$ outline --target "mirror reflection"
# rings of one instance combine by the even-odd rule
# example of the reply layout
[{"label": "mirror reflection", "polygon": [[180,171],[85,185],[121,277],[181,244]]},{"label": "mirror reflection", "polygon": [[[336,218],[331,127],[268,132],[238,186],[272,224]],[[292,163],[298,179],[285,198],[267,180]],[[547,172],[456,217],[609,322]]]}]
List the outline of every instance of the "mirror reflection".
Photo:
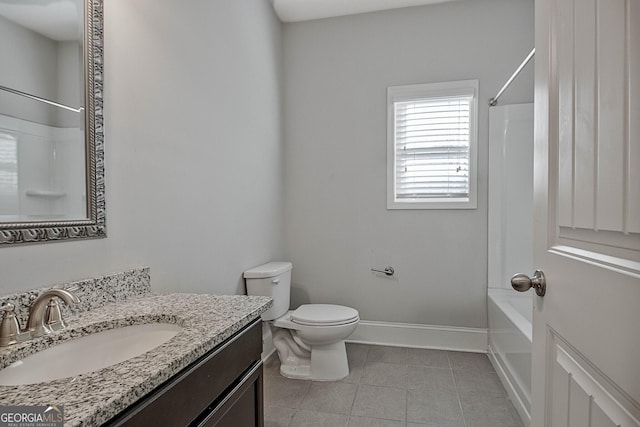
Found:
[{"label": "mirror reflection", "polygon": [[0,223],[13,223],[82,220],[89,218],[87,206],[86,152],[85,143],[85,73],[83,49],[84,5],[82,0],[0,0],[0,57],[3,61],[0,70]]}]

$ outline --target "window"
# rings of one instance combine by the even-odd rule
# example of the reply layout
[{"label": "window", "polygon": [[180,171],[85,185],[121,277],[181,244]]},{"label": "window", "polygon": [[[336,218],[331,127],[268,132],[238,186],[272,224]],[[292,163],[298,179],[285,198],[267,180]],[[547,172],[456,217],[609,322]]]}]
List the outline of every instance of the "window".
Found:
[{"label": "window", "polygon": [[477,108],[478,80],[390,87],[388,87],[388,184],[387,209],[476,209]]}]

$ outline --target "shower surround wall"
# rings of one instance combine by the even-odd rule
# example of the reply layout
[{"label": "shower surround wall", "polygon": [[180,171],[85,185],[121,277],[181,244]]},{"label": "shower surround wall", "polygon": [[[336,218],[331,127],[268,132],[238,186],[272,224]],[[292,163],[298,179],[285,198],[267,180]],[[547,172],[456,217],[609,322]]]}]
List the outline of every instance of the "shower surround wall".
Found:
[{"label": "shower surround wall", "polygon": [[[285,66],[285,102],[286,230],[285,253],[293,263],[292,306],[309,301],[343,304],[358,309],[363,320],[440,326],[439,331],[449,332],[446,327],[474,328],[484,333],[487,324],[486,301],[487,279],[487,194],[488,102],[533,46],[533,0],[468,0],[359,15],[288,24],[284,28]],[[387,86],[474,79],[480,79],[478,151],[478,208],[474,210],[420,210],[390,211],[386,209],[386,92]],[[533,70],[529,66],[504,96],[500,102],[531,102],[533,94]],[[397,272],[392,279],[370,273],[370,269],[392,265]],[[403,343],[430,346],[429,341]],[[391,335],[379,339],[389,342]]]},{"label": "shower surround wall", "polygon": [[[56,42],[0,16],[0,58],[3,58],[2,65],[2,85],[34,94],[50,99],[56,99],[58,79],[58,65],[57,61],[58,49]],[[54,109],[45,105],[4,91],[0,91],[0,114],[7,115],[47,125],[56,125]]]},{"label": "shower surround wall", "polygon": [[[83,146],[84,132],[77,128],[63,128],[44,125],[0,114],[0,134],[10,136],[8,147],[15,147],[14,168],[6,168],[7,172],[15,174],[16,183],[13,189],[3,191],[0,195],[2,206],[0,213],[0,219],[9,222],[18,220],[49,221],[54,214],[56,219],[63,218],[84,218],[86,214],[84,151]],[[37,192],[51,192],[46,196]]]},{"label": "shower surround wall", "polygon": [[489,357],[508,394],[526,426],[530,425],[532,365],[532,340],[533,290],[521,293],[512,289],[510,279],[513,274],[524,272],[529,275],[534,270],[533,253],[533,169],[534,135],[534,107],[532,103],[495,106],[490,108],[489,176],[488,293]]},{"label": "shower surround wall", "polygon": [[[17,138],[17,156],[19,160],[17,175],[18,191],[10,196],[11,202],[3,202],[0,215],[16,215],[20,213],[42,221],[50,220],[50,217],[36,215],[54,214],[58,217],[66,213],[72,218],[82,218],[86,213],[84,161],[82,145],[84,124],[81,115],[15,95],[0,91],[0,132],[8,132]],[[37,95],[71,106],[78,107],[84,104],[82,100],[81,65],[82,50],[78,41],[55,41],[0,16],[0,58],[9,58],[2,63],[2,85]],[[64,193],[63,197],[39,197],[25,194],[30,190],[46,190]]]},{"label": "shower surround wall", "polygon": [[186,3],[172,0],[109,0],[105,2],[105,109],[107,238],[0,248],[0,295],[30,289],[45,283],[61,283],[149,265],[153,274],[154,291],[207,292],[225,294],[244,293],[242,274],[245,269],[283,256],[283,151],[281,122],[282,64],[281,25],[267,0],[222,1],[196,0]]}]

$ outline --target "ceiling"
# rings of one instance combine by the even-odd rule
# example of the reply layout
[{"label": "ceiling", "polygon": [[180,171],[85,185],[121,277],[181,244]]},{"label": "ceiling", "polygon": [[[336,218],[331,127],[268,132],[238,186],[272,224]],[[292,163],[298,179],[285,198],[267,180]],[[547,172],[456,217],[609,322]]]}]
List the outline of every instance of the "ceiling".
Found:
[{"label": "ceiling", "polygon": [[[81,36],[82,24],[82,3],[78,0],[0,0],[0,15],[25,27],[35,31],[47,37],[58,41],[69,40],[76,40]],[[453,0],[272,0],[274,9],[282,22],[295,22],[385,10],[439,3]]]},{"label": "ceiling", "polygon": [[281,21],[286,22],[295,22],[347,15],[416,6],[438,3],[453,0],[272,0],[274,8]]}]

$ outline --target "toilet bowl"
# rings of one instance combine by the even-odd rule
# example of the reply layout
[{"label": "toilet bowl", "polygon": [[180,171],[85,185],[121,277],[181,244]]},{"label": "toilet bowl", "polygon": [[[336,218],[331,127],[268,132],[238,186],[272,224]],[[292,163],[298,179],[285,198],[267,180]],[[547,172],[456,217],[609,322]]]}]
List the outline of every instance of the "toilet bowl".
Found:
[{"label": "toilet bowl", "polygon": [[[309,304],[300,306],[297,310],[289,311],[284,315],[270,322],[272,328],[273,340],[281,362],[281,374],[286,377],[298,379],[310,379],[324,381],[338,380],[348,376],[349,370],[344,339],[354,332],[359,322],[358,312],[354,309],[342,306],[323,304]],[[306,313],[301,319],[301,313]],[[335,316],[336,312],[343,314]]]},{"label": "toilet bowl", "polygon": [[338,380],[348,376],[349,370],[344,340],[355,331],[360,319],[358,311],[352,308],[333,304],[305,304],[294,310],[289,310],[291,263],[285,262],[272,262],[247,271],[244,275],[246,282],[248,295],[271,296],[274,300],[274,306],[261,316],[268,323],[272,333],[274,345],[281,363],[280,371],[282,375],[289,378],[328,381]]}]

